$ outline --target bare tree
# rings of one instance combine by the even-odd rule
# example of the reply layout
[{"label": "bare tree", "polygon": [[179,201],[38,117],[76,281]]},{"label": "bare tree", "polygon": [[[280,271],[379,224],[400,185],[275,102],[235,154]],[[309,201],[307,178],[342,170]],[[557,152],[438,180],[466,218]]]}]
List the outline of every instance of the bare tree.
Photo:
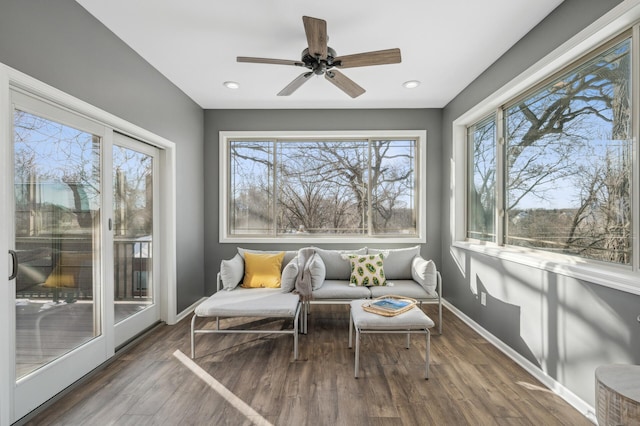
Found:
[{"label": "bare tree", "polygon": [[[628,84],[630,73],[629,42],[624,42],[581,67],[513,106],[507,112],[507,129],[508,211],[517,212],[524,197],[545,200],[549,192],[573,180],[573,187],[579,190],[579,199],[566,233],[559,230],[560,222],[548,215],[538,216],[540,223],[535,225],[529,220],[526,225],[541,229],[541,235],[553,235],[554,240],[565,239],[560,243],[524,238],[523,243],[539,246],[563,246],[565,251],[603,260],[627,264],[630,260],[630,111],[630,93]],[[518,243],[518,237],[532,237],[530,228],[519,234],[515,225],[511,233],[514,242]],[[602,147],[594,148],[593,140],[609,141]]]},{"label": "bare tree", "polygon": [[39,220],[31,220],[28,235],[34,235],[40,232],[40,219],[46,202],[39,199],[44,184],[65,184],[72,193],[73,206],[70,210],[67,206],[50,203],[49,207],[51,216],[58,217],[58,222],[63,220],[61,214],[63,209],[69,209],[80,228],[92,227],[100,190],[100,139],[82,131],[22,111],[16,110],[14,114],[14,162],[16,183],[26,188],[29,215]]},{"label": "bare tree", "polygon": [[[307,232],[338,233],[367,233],[369,229],[382,230],[392,227],[405,229],[415,225],[415,218],[406,215],[408,200],[412,202],[414,195],[413,181],[414,175],[415,145],[408,149],[393,141],[382,140],[373,142],[370,149],[368,141],[304,141],[279,143],[277,147],[266,142],[251,142],[241,141],[232,143],[231,157],[235,212],[242,211],[241,200],[250,189],[260,193],[270,200],[273,193],[277,195],[277,232],[294,232],[300,228]],[[250,217],[258,217],[257,212],[249,212]]]}]

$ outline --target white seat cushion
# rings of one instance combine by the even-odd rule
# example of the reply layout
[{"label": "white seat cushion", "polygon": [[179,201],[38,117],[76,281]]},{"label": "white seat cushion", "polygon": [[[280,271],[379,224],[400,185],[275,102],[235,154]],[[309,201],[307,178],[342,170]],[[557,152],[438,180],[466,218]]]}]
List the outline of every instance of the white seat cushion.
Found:
[{"label": "white seat cushion", "polygon": [[277,288],[253,288],[249,289],[239,288],[229,291],[219,291],[211,296],[199,305],[195,310],[196,315],[202,317],[294,317],[299,301],[299,295],[291,293],[282,293],[281,289]]},{"label": "white seat cushion", "polygon": [[376,286],[370,287],[372,298],[388,295],[395,295],[417,299],[431,299],[437,297],[437,293],[430,294],[418,283],[412,280],[387,280],[386,285],[384,286]]},{"label": "white seat cushion", "polygon": [[350,286],[348,280],[325,280],[322,286],[312,292],[313,299],[317,300],[338,299],[346,299],[350,300],[354,299],[369,298],[371,295],[369,288],[360,286]]},{"label": "white seat cushion", "polygon": [[388,317],[365,311],[362,306],[366,303],[370,303],[370,300],[354,300],[350,302],[351,309],[351,313],[355,327],[362,330],[407,330],[424,329],[433,327],[434,323],[418,306],[406,312],[392,317]]}]

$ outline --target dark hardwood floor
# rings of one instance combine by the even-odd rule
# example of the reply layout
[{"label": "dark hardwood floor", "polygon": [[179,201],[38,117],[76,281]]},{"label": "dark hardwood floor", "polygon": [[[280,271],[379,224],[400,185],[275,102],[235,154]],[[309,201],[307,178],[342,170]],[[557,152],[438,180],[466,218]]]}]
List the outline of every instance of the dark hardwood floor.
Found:
[{"label": "dark hardwood floor", "polygon": [[[190,360],[189,317],[175,326],[160,326],[85,383],[69,392],[27,423],[34,425],[269,425],[592,425],[588,420],[445,309],[443,335],[432,334],[430,380],[423,379],[425,340],[415,334],[410,350],[404,348],[405,337],[401,335],[362,335],[360,378],[354,379],[354,351],[348,348],[348,305],[314,305],[309,320],[309,334],[300,336],[300,358],[293,362],[293,338],[289,335],[197,335],[197,359]],[[251,321],[255,327],[287,326],[283,321],[236,319],[222,321],[223,328]],[[425,311],[435,319],[436,306],[426,306]]]}]

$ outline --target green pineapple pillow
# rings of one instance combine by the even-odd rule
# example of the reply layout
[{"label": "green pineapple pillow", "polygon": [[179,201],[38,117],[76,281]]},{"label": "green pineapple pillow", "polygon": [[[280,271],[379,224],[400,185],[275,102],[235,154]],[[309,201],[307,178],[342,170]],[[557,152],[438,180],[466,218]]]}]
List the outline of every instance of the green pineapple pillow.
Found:
[{"label": "green pineapple pillow", "polygon": [[350,254],[343,254],[342,257],[350,262],[351,270],[350,285],[355,286],[384,286],[386,281],[383,268],[383,263],[384,255],[380,253],[381,254],[370,254],[366,255]]}]

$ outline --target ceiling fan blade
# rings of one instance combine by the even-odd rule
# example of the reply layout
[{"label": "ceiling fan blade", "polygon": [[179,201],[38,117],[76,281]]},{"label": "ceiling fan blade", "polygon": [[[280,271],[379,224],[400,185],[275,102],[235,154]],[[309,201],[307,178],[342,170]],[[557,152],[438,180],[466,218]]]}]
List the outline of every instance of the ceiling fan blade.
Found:
[{"label": "ceiling fan blade", "polygon": [[315,57],[319,57],[326,60],[328,51],[327,46],[328,39],[327,38],[327,26],[326,21],[321,19],[303,16],[303,22],[308,44],[309,54]]},{"label": "ceiling fan blade", "polygon": [[333,61],[335,65],[340,68],[346,68],[367,66],[400,63],[401,61],[401,53],[399,48],[375,51],[349,55],[337,57]]},{"label": "ceiling fan blade", "polygon": [[343,74],[336,70],[330,70],[325,73],[325,78],[331,82],[336,86],[342,90],[347,94],[353,98],[355,98],[365,93],[365,89],[360,86],[350,79]]},{"label": "ceiling fan blade", "polygon": [[270,64],[285,65],[304,66],[304,63],[300,61],[289,60],[275,59],[266,58],[248,57],[243,57],[237,56],[237,62],[256,63]]},{"label": "ceiling fan blade", "polygon": [[277,96],[288,96],[295,92],[298,88],[308,81],[313,74],[312,72],[305,72],[296,78],[277,94]]}]

